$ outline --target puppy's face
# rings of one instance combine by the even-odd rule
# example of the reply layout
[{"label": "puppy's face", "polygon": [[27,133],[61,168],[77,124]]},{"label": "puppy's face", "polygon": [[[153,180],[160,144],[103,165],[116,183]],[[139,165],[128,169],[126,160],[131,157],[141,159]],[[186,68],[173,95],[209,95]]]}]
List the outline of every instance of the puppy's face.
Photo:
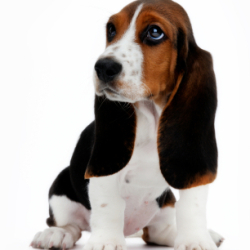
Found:
[{"label": "puppy's face", "polygon": [[[106,26],[107,45],[105,51],[99,58],[95,65],[94,79],[96,94],[100,96],[105,95],[109,100],[128,102],[134,103],[141,100],[151,99],[157,102],[161,102],[161,97],[171,92],[173,84],[177,53],[176,38],[177,29],[175,23],[177,18],[171,18],[172,13],[181,6],[161,0],[158,0],[153,3],[150,1],[136,1],[127,6],[116,15],[111,16]],[[176,16],[181,16],[178,12]]]}]

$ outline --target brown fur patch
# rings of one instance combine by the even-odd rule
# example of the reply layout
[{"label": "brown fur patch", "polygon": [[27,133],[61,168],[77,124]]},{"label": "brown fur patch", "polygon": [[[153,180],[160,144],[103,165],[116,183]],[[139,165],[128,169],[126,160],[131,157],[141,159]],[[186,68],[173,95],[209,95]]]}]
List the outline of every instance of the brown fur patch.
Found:
[{"label": "brown fur patch", "polygon": [[146,228],[143,228],[143,233],[142,238],[148,245],[149,241],[149,236],[148,227],[144,227]]},{"label": "brown fur patch", "polygon": [[96,176],[91,173],[90,174],[90,169],[92,168],[87,168],[86,173],[85,171],[84,179],[88,179],[92,177],[99,177],[97,176]]},{"label": "brown fur patch", "polygon": [[168,198],[167,200],[166,198],[166,200],[162,207],[163,208],[170,206],[171,207],[175,207],[176,199],[172,192],[171,192]]},{"label": "brown fur patch", "polygon": [[209,172],[207,174],[203,175],[197,174],[195,178],[194,177],[194,181],[190,182],[190,184],[185,187],[187,188],[191,188],[203,185],[209,184],[213,182],[216,178],[216,175],[218,174]]},{"label": "brown fur patch", "polygon": [[[145,1],[139,1],[144,4],[141,13],[138,17],[136,27],[137,32],[136,37],[136,42],[141,46],[144,58],[143,67],[143,81],[147,86],[150,91],[146,95],[151,97],[150,99],[163,108],[166,104],[167,98],[172,92],[176,84],[176,80],[178,76],[176,76],[177,50],[177,39],[178,27],[182,27],[185,30],[191,26],[188,17],[182,7],[174,2],[163,0],[149,0]],[[140,39],[140,34],[147,26],[153,24],[159,26],[163,31],[167,38],[166,40],[156,46],[149,46],[143,43]]]},{"label": "brown fur patch", "polygon": [[[155,12],[146,8],[138,18],[137,23],[137,29],[139,34],[150,24],[155,24],[159,26],[164,32],[167,37],[167,40],[156,46],[149,46],[145,44],[141,43],[141,46],[144,58],[143,65],[143,81],[149,88],[151,93],[156,100],[160,95],[164,98],[168,92],[172,90],[173,81],[174,73],[171,69],[172,64],[176,61],[176,54],[173,41],[174,39],[174,29],[171,23],[166,19],[165,19]],[[137,41],[139,44],[139,37]],[[163,96],[160,94],[164,92]]]}]

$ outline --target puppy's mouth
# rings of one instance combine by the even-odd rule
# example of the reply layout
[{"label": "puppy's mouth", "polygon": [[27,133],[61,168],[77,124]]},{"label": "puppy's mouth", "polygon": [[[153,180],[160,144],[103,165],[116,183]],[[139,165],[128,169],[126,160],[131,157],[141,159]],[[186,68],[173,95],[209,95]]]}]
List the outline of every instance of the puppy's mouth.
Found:
[{"label": "puppy's mouth", "polygon": [[109,87],[104,88],[102,91],[104,94],[111,94],[120,95],[117,91]]},{"label": "puppy's mouth", "polygon": [[102,89],[99,89],[98,93],[100,96],[103,95],[108,99],[112,101],[127,102],[131,102],[131,100],[124,95],[124,94],[110,86],[106,85],[107,86],[100,88]]},{"label": "puppy's mouth", "polygon": [[103,95],[108,99],[112,101],[122,101],[124,99],[123,95],[122,95],[115,89],[109,86],[105,86],[105,87],[101,89],[101,94]]}]

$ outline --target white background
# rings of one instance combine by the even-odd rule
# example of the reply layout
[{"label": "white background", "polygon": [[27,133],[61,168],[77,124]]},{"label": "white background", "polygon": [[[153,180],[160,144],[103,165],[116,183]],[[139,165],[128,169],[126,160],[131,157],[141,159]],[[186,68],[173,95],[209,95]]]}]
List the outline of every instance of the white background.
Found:
[{"label": "white background", "polygon": [[[96,59],[105,48],[105,22],[110,15],[115,13],[131,1],[125,0],[94,0],[90,1],[40,0],[5,1],[0,2],[0,119],[1,128],[0,132],[1,162],[0,188],[1,196],[0,228],[1,248],[6,249],[27,249],[34,234],[46,227],[45,220],[48,216],[47,192],[52,182],[61,169],[67,166],[79,135],[86,125],[93,120],[93,108],[94,92],[92,80],[93,67]],[[189,14],[197,42],[200,47],[211,52],[213,56],[218,89],[218,109],[216,119],[216,130],[219,153],[219,168],[217,180],[211,185],[208,203],[208,225],[223,235],[227,239],[221,249],[229,250],[248,249],[250,214],[249,200],[250,164],[249,112],[250,86],[249,76],[250,66],[250,33],[250,22],[248,0],[238,0],[177,0]],[[140,242],[130,241],[129,249],[143,248]],[[78,245],[80,249],[86,241],[82,240]]]}]

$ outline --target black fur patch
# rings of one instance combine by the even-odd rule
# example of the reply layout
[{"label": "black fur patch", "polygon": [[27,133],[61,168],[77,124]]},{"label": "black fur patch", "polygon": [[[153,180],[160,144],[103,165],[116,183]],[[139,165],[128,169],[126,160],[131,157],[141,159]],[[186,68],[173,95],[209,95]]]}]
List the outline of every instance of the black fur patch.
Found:
[{"label": "black fur patch", "polygon": [[174,206],[174,205],[176,201],[175,197],[172,191],[169,188],[165,190],[160,197],[159,196],[156,200],[160,208],[162,208],[168,206]]},{"label": "black fur patch", "polygon": [[46,222],[49,227],[56,226],[56,224],[52,209],[49,207],[49,213],[50,217],[48,218],[47,218]]},{"label": "black fur patch", "polygon": [[[88,162],[90,158],[91,152],[93,146],[94,136],[95,123],[93,121],[82,133],[79,139],[70,162],[70,166],[64,169],[57,177],[53,183],[50,189],[49,194],[49,199],[53,195],[62,196],[64,195],[72,201],[79,202],[88,209],[91,209],[89,200],[87,187],[89,182],[89,180],[84,179],[84,175],[87,167]],[[52,209],[50,208],[49,212],[51,216],[47,220],[47,224],[50,226],[54,226],[56,223],[54,218]]]},{"label": "black fur patch", "polygon": [[82,133],[74,151],[70,164],[70,174],[73,187],[77,196],[79,200],[87,209],[91,209],[88,195],[88,191],[87,187],[89,182],[89,180],[84,178],[88,163],[90,159],[93,148],[95,135],[95,122],[92,122]]},{"label": "black fur patch", "polygon": [[69,167],[68,167],[63,170],[62,170],[53,183],[49,191],[49,197],[50,199],[52,195],[63,196],[64,194],[68,198],[73,201],[79,202],[78,198],[75,193],[75,192],[71,183]]},{"label": "black fur patch", "polygon": [[[51,196],[54,195],[61,196],[65,196],[72,201],[79,202],[80,202],[74,190],[71,182],[70,175],[69,166],[62,171],[60,173],[55,180],[52,185],[49,191],[49,198],[53,197]],[[49,209],[49,213],[50,217],[46,220],[47,225],[51,227],[52,226],[56,226],[56,221],[53,214],[53,211],[50,206]],[[87,201],[84,203],[88,204],[88,198]],[[87,206],[84,204],[83,204],[83,205]]]},{"label": "black fur patch", "polygon": [[130,159],[131,158],[134,146],[136,125],[136,118],[134,109],[132,105],[128,104],[111,101],[102,97],[96,96],[95,105],[95,125],[96,123],[95,132],[95,140],[90,160],[87,168],[85,177],[100,176],[104,176],[113,174],[119,171],[126,166]]}]

